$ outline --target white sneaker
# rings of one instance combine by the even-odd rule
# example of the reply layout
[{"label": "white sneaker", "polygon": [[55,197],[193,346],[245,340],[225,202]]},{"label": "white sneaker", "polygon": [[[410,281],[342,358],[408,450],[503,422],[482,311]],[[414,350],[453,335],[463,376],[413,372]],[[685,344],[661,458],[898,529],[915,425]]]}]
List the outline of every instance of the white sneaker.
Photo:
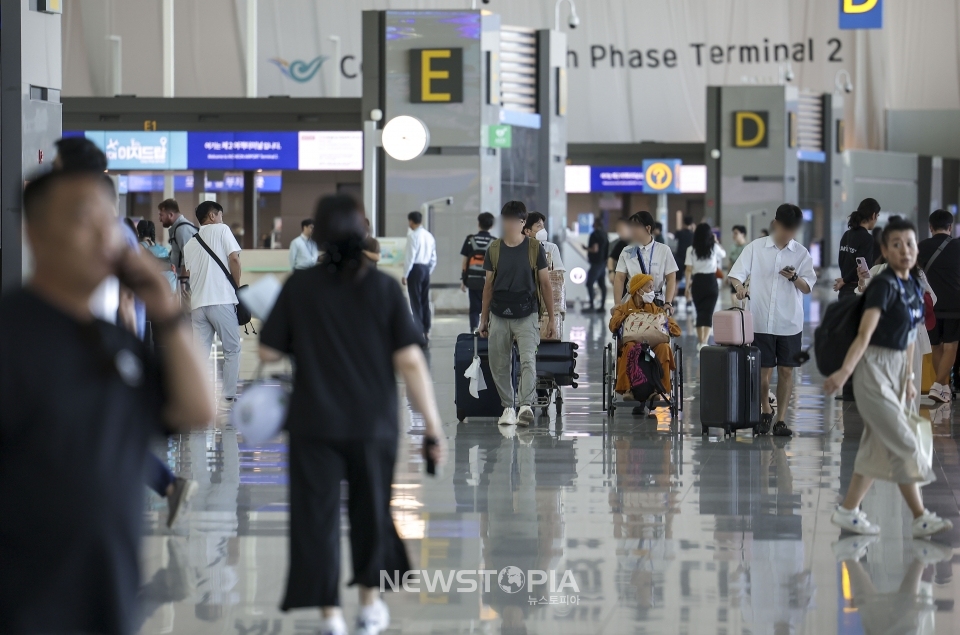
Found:
[{"label": "white sneaker", "polygon": [[838,506],[831,516],[831,522],[842,529],[851,532],[864,535],[874,535],[879,534],[880,530],[879,526],[869,521],[861,510],[850,511]]},{"label": "white sneaker", "polygon": [[356,635],[377,635],[386,629],[389,625],[390,620],[388,607],[381,599],[377,599],[372,605],[361,607],[357,620]]},{"label": "white sneaker", "polygon": [[322,619],[320,628],[319,635],[348,635],[347,625],[342,615],[338,614],[335,616]]},{"label": "white sneaker", "polygon": [[941,398],[943,403],[948,403],[952,402],[953,395],[950,386],[944,386],[941,392]]},{"label": "white sneaker", "polygon": [[517,416],[515,411],[512,407],[508,407],[504,409],[504,410],[498,421],[498,425],[517,425]]},{"label": "white sneaker", "polygon": [[517,424],[520,426],[528,426],[534,421],[535,417],[534,413],[531,407],[527,405],[525,405],[520,408],[517,420]]},{"label": "white sneaker", "polygon": [[235,403],[236,399],[235,397],[231,398],[226,397],[222,397],[218,403],[218,410],[221,412],[227,412],[231,411]]},{"label": "white sneaker", "polygon": [[913,538],[921,538],[930,536],[939,532],[952,529],[953,526],[951,521],[941,518],[936,514],[926,509],[923,515],[913,520],[912,532]]},{"label": "white sneaker", "polygon": [[847,561],[860,561],[866,554],[867,548],[880,539],[875,535],[856,535],[854,536],[848,536],[839,540],[832,545],[833,552],[838,562]]},{"label": "white sneaker", "polygon": [[937,403],[945,403],[946,401],[943,397],[943,386],[939,383],[934,383],[931,387],[928,393],[928,398]]},{"label": "white sneaker", "polygon": [[946,545],[931,541],[923,540],[913,540],[912,545],[915,558],[925,565],[935,564],[951,560],[953,556],[953,549]]}]

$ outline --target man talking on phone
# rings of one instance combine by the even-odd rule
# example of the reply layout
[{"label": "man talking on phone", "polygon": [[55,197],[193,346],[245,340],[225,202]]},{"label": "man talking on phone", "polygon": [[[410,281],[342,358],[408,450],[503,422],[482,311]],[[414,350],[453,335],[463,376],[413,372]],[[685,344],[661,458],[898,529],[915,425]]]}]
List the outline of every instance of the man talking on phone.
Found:
[{"label": "man talking on phone", "polygon": [[[758,432],[765,434],[771,431],[777,436],[789,437],[793,434],[786,423],[786,415],[793,389],[793,370],[801,365],[796,358],[801,349],[801,338],[804,320],[802,295],[810,293],[816,281],[812,258],[806,248],[793,240],[802,224],[802,212],[796,205],[784,204],[779,206],[771,226],[771,234],[756,240],[747,245],[731,270],[729,278],[739,300],[748,297],[744,282],[750,280],[750,310],[753,315],[755,335],[754,344],[761,351],[761,422]],[[774,367],[778,370],[776,419],[773,409],[766,396],[769,391]]]}]

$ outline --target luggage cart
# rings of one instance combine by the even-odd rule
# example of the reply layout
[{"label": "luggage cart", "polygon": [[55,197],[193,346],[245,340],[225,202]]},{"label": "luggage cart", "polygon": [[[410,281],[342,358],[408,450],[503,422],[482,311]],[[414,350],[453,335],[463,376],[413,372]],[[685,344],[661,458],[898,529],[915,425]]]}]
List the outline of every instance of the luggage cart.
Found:
[{"label": "luggage cart", "polygon": [[[605,412],[612,417],[618,406],[624,406],[628,404],[635,406],[643,405],[642,402],[620,397],[615,390],[618,373],[618,362],[619,354],[622,344],[619,331],[614,337],[614,343],[608,343],[603,350],[603,407]],[[671,416],[678,419],[682,418],[683,406],[683,360],[682,349],[678,343],[673,343],[673,351],[677,368],[672,370],[670,375],[671,385],[670,395],[661,395],[661,399],[648,402],[653,407],[667,406],[670,410]]]}]

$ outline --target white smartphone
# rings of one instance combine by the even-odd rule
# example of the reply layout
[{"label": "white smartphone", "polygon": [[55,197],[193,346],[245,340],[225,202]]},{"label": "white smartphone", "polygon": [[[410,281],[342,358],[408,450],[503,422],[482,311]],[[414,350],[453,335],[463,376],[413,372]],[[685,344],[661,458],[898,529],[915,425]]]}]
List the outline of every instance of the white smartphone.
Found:
[{"label": "white smartphone", "polygon": [[863,272],[867,274],[867,277],[869,277],[869,268],[866,261],[863,257],[856,258],[857,266],[858,270]]}]

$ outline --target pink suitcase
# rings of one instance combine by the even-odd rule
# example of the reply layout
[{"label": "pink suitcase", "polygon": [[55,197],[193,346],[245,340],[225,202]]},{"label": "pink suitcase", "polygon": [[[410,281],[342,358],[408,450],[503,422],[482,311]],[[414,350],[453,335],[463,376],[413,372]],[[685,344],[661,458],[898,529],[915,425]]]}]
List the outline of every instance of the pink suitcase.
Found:
[{"label": "pink suitcase", "polygon": [[717,345],[740,346],[751,345],[754,340],[753,316],[751,312],[742,308],[733,307],[729,309],[716,312],[713,317],[714,338]]}]

